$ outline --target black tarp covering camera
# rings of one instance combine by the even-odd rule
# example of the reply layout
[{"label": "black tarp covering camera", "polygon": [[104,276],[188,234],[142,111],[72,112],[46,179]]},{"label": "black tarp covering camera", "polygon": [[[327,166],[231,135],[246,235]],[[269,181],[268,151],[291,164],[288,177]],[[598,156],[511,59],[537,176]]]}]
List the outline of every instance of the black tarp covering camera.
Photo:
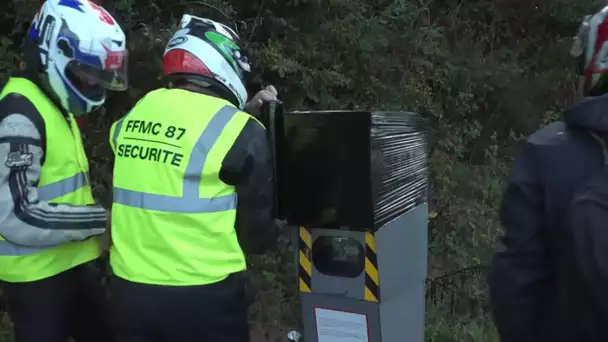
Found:
[{"label": "black tarp covering camera", "polygon": [[345,227],[354,230],[376,230],[420,204],[426,201],[428,169],[427,121],[416,113],[402,112],[327,111],[294,112],[282,113],[279,105],[273,115],[266,114],[263,120],[271,133],[274,147],[279,217],[293,225],[310,227],[339,228]]}]

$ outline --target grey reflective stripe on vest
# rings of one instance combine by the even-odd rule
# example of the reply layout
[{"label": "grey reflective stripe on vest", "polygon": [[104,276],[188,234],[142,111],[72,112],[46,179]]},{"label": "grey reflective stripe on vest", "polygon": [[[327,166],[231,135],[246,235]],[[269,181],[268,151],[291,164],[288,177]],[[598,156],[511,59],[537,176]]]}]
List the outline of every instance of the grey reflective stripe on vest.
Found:
[{"label": "grey reflective stripe on vest", "polygon": [[17,245],[5,240],[0,240],[0,256],[20,256],[32,254],[48,249],[54,248],[57,246],[43,247],[32,247]]},{"label": "grey reflective stripe on vest", "polygon": [[67,178],[57,182],[38,187],[39,196],[41,201],[50,201],[70,193],[74,192],[88,184],[86,175],[82,171],[74,176]]},{"label": "grey reflective stripe on vest", "polygon": [[[185,171],[183,183],[183,193],[182,197],[176,197],[140,192],[114,187],[114,202],[133,207],[149,210],[183,213],[202,213],[217,212],[236,209],[237,194],[208,198],[200,198],[199,189],[202,174],[208,153],[220,136],[225,127],[238,112],[237,108],[226,105],[215,114],[199,138],[194,147]],[[113,141],[116,148],[117,137],[123,122],[119,121],[116,126],[113,137]]]},{"label": "grey reflective stripe on vest", "polygon": [[[87,178],[84,173],[80,172],[74,176],[61,180],[57,182],[38,187],[39,196],[39,200],[48,202],[60,197],[74,192],[88,184]],[[0,240],[0,256],[20,256],[32,254],[45,250],[54,248],[58,246],[40,247],[31,247],[18,245],[5,240]]]}]

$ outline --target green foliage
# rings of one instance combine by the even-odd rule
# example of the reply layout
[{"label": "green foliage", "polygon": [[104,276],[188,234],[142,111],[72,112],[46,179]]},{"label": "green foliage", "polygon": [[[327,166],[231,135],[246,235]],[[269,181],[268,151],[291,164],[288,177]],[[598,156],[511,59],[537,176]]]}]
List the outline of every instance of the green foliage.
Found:
[{"label": "green foliage", "polygon": [[[466,1],[444,0],[424,1],[402,0],[234,0],[230,2],[212,0],[206,2],[232,17],[247,45],[254,67],[250,89],[254,91],[267,84],[275,84],[288,108],[296,109],[335,108],[388,108],[419,111],[431,119],[433,140],[429,262],[429,287],[427,325],[427,341],[498,341],[489,314],[483,267],[489,263],[499,228],[497,211],[509,166],[521,139],[549,120],[557,118],[573,90],[574,62],[568,55],[570,40],[582,16],[599,5],[590,0],[488,0]],[[101,3],[120,19],[129,35],[131,81],[133,86],[128,92],[112,95],[102,113],[91,117],[84,133],[91,162],[91,175],[96,196],[107,205],[110,200],[111,169],[107,138],[110,124],[123,115],[146,92],[162,85],[160,74],[163,47],[184,10],[219,20],[223,15],[198,1],[136,0],[116,0]],[[253,330],[259,340],[273,341],[298,325],[296,286],[292,274],[289,248],[285,247],[272,255],[252,259],[257,300],[252,309]],[[17,0],[0,3],[0,57],[0,80],[6,79],[8,71],[17,65],[21,40],[39,0]],[[462,268],[475,270],[451,275]]]}]

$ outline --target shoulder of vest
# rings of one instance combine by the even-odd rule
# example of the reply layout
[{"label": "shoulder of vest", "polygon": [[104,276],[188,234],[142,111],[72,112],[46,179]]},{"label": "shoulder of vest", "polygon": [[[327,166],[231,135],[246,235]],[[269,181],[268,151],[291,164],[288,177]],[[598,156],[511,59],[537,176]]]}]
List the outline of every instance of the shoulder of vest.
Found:
[{"label": "shoulder of vest", "polygon": [[11,115],[16,114],[23,115],[31,121],[39,132],[44,150],[44,146],[46,139],[46,132],[44,120],[42,116],[38,111],[35,106],[28,98],[21,94],[13,92],[14,93],[9,93],[0,100],[0,121]]},{"label": "shoulder of vest", "polygon": [[207,108],[215,108],[220,109],[226,105],[232,106],[228,101],[220,97],[209,95],[210,94],[201,93],[181,88],[159,88],[148,93],[146,96],[167,96],[173,98],[181,98],[185,101],[191,101],[194,103],[204,103],[208,105]]},{"label": "shoulder of vest", "polygon": [[254,116],[248,113],[241,110],[240,109],[237,113],[242,119],[247,120],[247,124],[253,124],[258,123],[261,128],[265,129],[265,127],[263,123],[258,119]]},{"label": "shoulder of vest", "polygon": [[142,96],[136,103],[135,105],[136,105],[141,102],[148,98],[152,98],[163,94],[166,94],[167,88],[159,88],[150,91]]},{"label": "shoulder of vest", "polygon": [[244,122],[241,130],[238,137],[235,142],[235,145],[239,145],[246,149],[251,141],[266,137],[266,131],[264,126],[254,117],[246,113],[242,113],[245,115],[239,115]]},{"label": "shoulder of vest", "polygon": [[237,115],[242,118],[249,119],[254,117],[244,111],[242,111],[235,107],[236,115]]}]

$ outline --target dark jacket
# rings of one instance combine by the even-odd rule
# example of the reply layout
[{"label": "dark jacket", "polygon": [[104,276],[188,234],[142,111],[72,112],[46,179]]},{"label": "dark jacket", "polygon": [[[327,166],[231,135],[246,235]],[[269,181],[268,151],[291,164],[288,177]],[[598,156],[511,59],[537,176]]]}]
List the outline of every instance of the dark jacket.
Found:
[{"label": "dark jacket", "polygon": [[272,247],[277,241],[278,230],[274,222],[275,215],[274,200],[275,193],[273,179],[272,155],[266,130],[256,119],[250,118],[233,145],[223,160],[220,172],[220,178],[224,183],[235,186],[238,198],[238,202],[236,222],[236,228],[241,246],[246,253],[259,254]]},{"label": "dark jacket", "polygon": [[[568,267],[571,247],[563,241],[565,212],[574,192],[588,176],[602,165],[603,157],[601,146],[586,132],[593,130],[601,134],[608,133],[608,96],[587,99],[566,111],[563,121],[554,123],[538,131],[529,137],[512,171],[501,207],[501,221],[506,233],[494,258],[490,275],[490,292],[495,320],[503,342],[517,342],[608,341],[608,334],[598,338],[599,331],[589,332],[589,321],[595,320],[594,299],[587,292],[581,278]],[[591,329],[608,328],[608,322],[604,322]],[[574,247],[585,250],[586,246],[579,245]]]}]

